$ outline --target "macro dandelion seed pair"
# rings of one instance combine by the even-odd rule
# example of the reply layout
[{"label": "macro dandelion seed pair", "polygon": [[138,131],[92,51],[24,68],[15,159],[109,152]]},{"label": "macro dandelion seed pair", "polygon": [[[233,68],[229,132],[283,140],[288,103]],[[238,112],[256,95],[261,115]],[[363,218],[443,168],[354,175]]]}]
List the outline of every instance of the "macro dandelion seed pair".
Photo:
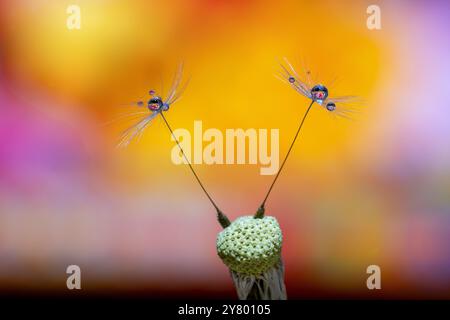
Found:
[{"label": "macro dandelion seed pair", "polygon": [[282,231],[275,217],[264,216],[266,202],[288,158],[306,119],[312,107],[315,103],[328,112],[340,117],[349,118],[354,110],[348,107],[357,100],[355,96],[330,97],[327,87],[319,83],[313,83],[309,70],[303,70],[305,74],[302,78],[285,58],[278,76],[285,82],[299,93],[311,101],[301,121],[284,159],[261,204],[253,216],[242,216],[231,223],[225,214],[221,211],[204,186],[187,157],[164,114],[180,97],[187,84],[181,85],[182,81],[183,65],[179,65],[167,97],[164,99],[153,90],[149,91],[150,97],[147,103],[141,100],[134,103],[133,105],[147,110],[135,112],[127,115],[142,117],[138,122],[123,132],[118,145],[120,147],[128,146],[132,140],[140,137],[145,129],[156,117],[160,115],[171,134],[199,185],[217,212],[217,218],[220,224],[224,229],[218,235],[216,243],[217,252],[219,256],[230,271],[239,299],[246,299],[279,300],[287,298],[286,290],[284,282],[284,266],[281,258],[282,238]]}]

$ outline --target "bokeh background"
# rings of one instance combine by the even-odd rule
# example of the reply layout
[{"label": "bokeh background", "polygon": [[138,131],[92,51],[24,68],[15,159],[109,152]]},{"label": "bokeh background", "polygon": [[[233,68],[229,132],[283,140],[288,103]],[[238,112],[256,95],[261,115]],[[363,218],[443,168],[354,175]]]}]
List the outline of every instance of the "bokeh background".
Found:
[{"label": "bokeh background", "polygon": [[[354,94],[365,99],[354,121],[337,120],[315,107],[267,206],[267,213],[277,217],[283,230],[287,290],[290,298],[320,297],[385,298],[450,298],[450,89],[449,85],[450,63],[450,4],[446,1],[239,1],[235,0],[111,1],[3,0],[0,4],[0,293],[66,294],[66,267],[74,263],[82,268],[82,295],[104,294],[122,296],[236,298],[228,271],[215,253],[215,238],[220,229],[213,210],[186,167],[172,164],[170,154],[174,144],[160,119],[147,129],[141,140],[123,151],[115,148],[123,123],[103,125],[127,109],[122,104],[140,98],[153,88],[159,90],[162,78],[167,89],[178,62],[184,61],[191,80],[181,100],[166,114],[173,127],[192,130],[194,120],[203,120],[203,128],[280,128],[280,159],[285,153],[308,101],[274,77],[280,58],[287,57],[299,68],[303,59],[322,82],[338,77],[331,91],[339,95]],[[260,176],[259,165],[196,165],[196,169],[220,207],[232,218],[255,212],[273,176]],[[366,288],[366,268],[373,263],[382,269],[382,290],[370,291]],[[367,30],[367,8],[371,3],[381,6],[382,30]],[[81,30],[66,29],[67,7],[73,3],[81,7]]]}]

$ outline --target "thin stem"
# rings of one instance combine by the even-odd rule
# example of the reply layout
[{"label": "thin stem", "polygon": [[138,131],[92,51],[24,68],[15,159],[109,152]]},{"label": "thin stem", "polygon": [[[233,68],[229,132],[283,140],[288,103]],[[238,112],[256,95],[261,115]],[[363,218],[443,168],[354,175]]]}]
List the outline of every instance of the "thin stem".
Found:
[{"label": "thin stem", "polygon": [[258,209],[256,215],[255,213],[255,218],[263,218],[265,210],[265,204],[278,178],[287,160],[294,145],[296,141],[307,116],[313,104],[314,104],[314,100],[313,100],[306,111],[300,124],[293,140],[283,161],[266,195],[262,203]]},{"label": "thin stem", "polygon": [[230,221],[229,220],[222,212],[218,207],[212,198],[209,194],[196,173],[191,164],[179,142],[174,133],[172,129],[162,112],[160,112],[160,114],[163,119],[173,138],[176,142],[184,158],[189,166],[189,167],[196,179],[198,183],[208,198],[212,205],[213,205],[217,212],[217,217],[219,222],[223,228],[225,228],[230,225]]}]

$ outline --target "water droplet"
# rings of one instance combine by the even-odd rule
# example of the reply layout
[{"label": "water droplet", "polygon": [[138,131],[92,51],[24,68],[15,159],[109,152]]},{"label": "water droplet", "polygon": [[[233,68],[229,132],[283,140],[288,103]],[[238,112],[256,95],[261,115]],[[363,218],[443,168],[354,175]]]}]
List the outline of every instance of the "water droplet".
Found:
[{"label": "water droplet", "polygon": [[331,102],[330,102],[328,103],[327,103],[326,107],[328,111],[333,111],[337,108],[336,107],[335,103]]},{"label": "water droplet", "polygon": [[324,86],[320,84],[319,85],[315,85],[311,90],[311,95],[313,100],[320,104],[322,104],[324,100],[328,97],[328,89]]}]

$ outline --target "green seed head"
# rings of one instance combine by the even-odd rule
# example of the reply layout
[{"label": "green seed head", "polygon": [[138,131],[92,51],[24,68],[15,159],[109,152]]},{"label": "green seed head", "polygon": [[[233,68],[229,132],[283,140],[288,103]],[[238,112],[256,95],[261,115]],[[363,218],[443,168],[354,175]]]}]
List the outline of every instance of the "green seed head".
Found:
[{"label": "green seed head", "polygon": [[282,243],[282,235],[280,227],[277,221],[274,217],[267,216],[260,219],[256,219],[252,216],[244,216],[237,219],[226,228],[219,233],[217,239],[217,248],[218,254],[225,264],[232,270],[244,274],[255,275],[259,275],[276,265],[280,258]]}]

